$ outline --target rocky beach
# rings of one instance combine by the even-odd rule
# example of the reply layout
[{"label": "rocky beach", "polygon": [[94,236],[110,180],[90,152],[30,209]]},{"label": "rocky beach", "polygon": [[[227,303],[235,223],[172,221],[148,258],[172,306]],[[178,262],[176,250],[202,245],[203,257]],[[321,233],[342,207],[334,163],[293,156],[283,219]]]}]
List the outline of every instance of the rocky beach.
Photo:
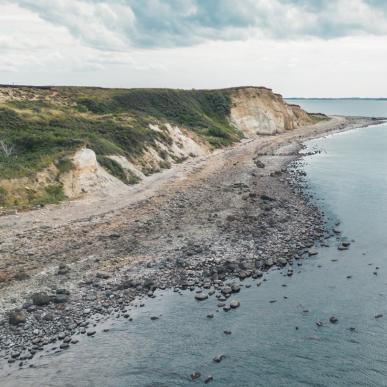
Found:
[{"label": "rocky beach", "polygon": [[[238,299],[229,300],[230,296],[240,291],[246,278],[253,278],[259,287],[263,272],[280,267],[288,277],[293,275],[293,262],[316,254],[315,246],[324,244],[324,239],[340,231],[327,227],[324,217],[301,189],[302,174],[295,169],[288,170],[288,165],[298,159],[303,141],[331,133],[379,123],[378,119],[337,117],[274,135],[253,137],[233,146],[173,167],[133,189],[133,195],[113,194],[107,198],[91,201],[81,200],[0,217],[0,287],[0,352],[3,374],[8,373],[17,368],[33,366],[34,359],[52,351],[62,351],[78,343],[80,335],[93,336],[102,333],[104,321],[111,319],[132,319],[131,311],[142,306],[158,290],[172,288],[177,292],[189,288],[192,292],[192,303],[216,296],[218,308],[226,310],[239,308]],[[338,249],[349,249],[345,241],[339,243]],[[153,314],[152,319],[156,320],[160,317]],[[223,361],[221,356],[214,361]]]}]

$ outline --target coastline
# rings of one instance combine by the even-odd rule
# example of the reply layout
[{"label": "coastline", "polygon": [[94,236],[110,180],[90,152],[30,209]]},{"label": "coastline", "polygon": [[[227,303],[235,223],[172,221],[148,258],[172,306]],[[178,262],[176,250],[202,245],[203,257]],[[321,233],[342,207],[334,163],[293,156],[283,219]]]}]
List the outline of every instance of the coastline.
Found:
[{"label": "coastline", "polygon": [[[228,278],[260,278],[263,272],[274,266],[285,266],[297,256],[309,254],[315,242],[326,235],[323,220],[318,211],[306,198],[299,194],[292,178],[286,171],[287,165],[299,157],[302,142],[309,139],[376,123],[373,119],[342,119],[307,134],[306,129],[274,137],[250,141],[218,155],[223,163],[219,169],[210,168],[198,171],[191,180],[177,183],[176,191],[163,193],[165,198],[154,198],[159,207],[155,216],[147,209],[139,214],[140,221],[134,220],[127,229],[127,220],[114,224],[120,216],[125,220],[125,213],[113,213],[104,224],[96,222],[91,226],[104,230],[101,247],[107,250],[106,255],[68,262],[59,275],[60,268],[57,261],[53,272],[40,278],[40,286],[46,291],[51,288],[47,305],[25,304],[22,312],[28,320],[23,327],[11,327],[4,316],[0,329],[2,357],[15,363],[25,362],[35,355],[28,348],[37,353],[49,343],[58,347],[64,343],[70,345],[73,336],[94,330],[91,316],[98,314],[102,320],[118,313],[124,318],[132,301],[141,293],[153,298],[154,290],[168,287],[200,289],[210,297],[208,289],[214,290],[220,302],[224,302],[233,291],[226,290]],[[65,225],[53,229],[47,228],[40,231],[35,240],[44,250],[44,238],[58,238],[68,232]],[[74,224],[77,238],[85,230],[90,233],[90,221]],[[22,230],[15,238],[25,242],[32,230]],[[86,238],[85,243],[89,251],[99,251]],[[68,253],[64,240],[59,261]],[[30,246],[20,246],[17,255],[25,253]],[[31,280],[27,278],[20,282],[24,291],[29,290],[25,283]],[[98,271],[96,276],[87,278],[87,271]],[[10,305],[2,302],[3,312],[7,312]],[[140,258],[135,265],[127,256]],[[38,289],[39,281],[32,284],[31,291]],[[144,205],[155,209],[154,203],[147,201]],[[13,291],[21,301],[22,296],[15,287]],[[11,341],[15,344],[6,348],[5,343]],[[48,312],[53,316],[52,320],[46,319]],[[62,322],[64,316],[73,321]],[[213,202],[203,203],[212,196]],[[121,240],[131,232],[131,238]],[[113,224],[113,230],[105,226]],[[51,302],[60,298],[63,302]],[[69,297],[62,289],[70,292]],[[86,249],[82,246],[74,250]],[[113,252],[118,253],[109,259]]]}]

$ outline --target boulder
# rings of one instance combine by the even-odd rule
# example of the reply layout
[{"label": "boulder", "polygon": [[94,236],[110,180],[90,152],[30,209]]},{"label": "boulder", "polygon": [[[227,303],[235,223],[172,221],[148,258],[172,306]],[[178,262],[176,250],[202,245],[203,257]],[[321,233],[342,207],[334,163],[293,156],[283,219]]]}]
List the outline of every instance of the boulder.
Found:
[{"label": "boulder", "polygon": [[195,299],[198,301],[202,301],[208,299],[208,294],[204,293],[199,293],[195,295]]},{"label": "boulder", "polygon": [[234,309],[239,307],[240,306],[240,302],[236,300],[232,300],[230,303],[230,307]]},{"label": "boulder", "polygon": [[48,305],[50,301],[50,297],[45,293],[41,292],[42,293],[36,293],[31,296],[31,298],[33,302],[34,305],[39,306],[43,306]]},{"label": "boulder", "polygon": [[26,318],[24,314],[20,311],[14,311],[9,313],[9,323],[12,325],[17,325],[22,324],[26,322]]}]

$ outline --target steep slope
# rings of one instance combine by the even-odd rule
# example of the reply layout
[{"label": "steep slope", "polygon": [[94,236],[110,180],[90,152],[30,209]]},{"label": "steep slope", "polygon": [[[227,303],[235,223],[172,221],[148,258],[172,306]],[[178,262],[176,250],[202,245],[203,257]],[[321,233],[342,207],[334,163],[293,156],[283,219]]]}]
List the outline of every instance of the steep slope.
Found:
[{"label": "steep slope", "polygon": [[262,87],[247,87],[245,88],[237,88],[232,91],[231,95],[232,105],[230,115],[231,122],[247,136],[252,136],[257,134],[270,135],[297,128],[312,122],[312,117],[296,105],[290,105],[285,103],[281,95],[275,94],[269,89]]},{"label": "steep slope", "polygon": [[135,184],[145,177],[189,158],[204,155],[213,149],[230,145],[246,137],[264,134],[274,134],[313,122],[314,118],[296,106],[286,104],[280,95],[261,87],[245,87],[216,90],[128,89],[114,89],[67,87],[18,87],[2,86],[0,90],[0,206],[7,207],[31,206],[60,201],[67,197],[71,199],[90,192],[102,194],[129,184]]}]

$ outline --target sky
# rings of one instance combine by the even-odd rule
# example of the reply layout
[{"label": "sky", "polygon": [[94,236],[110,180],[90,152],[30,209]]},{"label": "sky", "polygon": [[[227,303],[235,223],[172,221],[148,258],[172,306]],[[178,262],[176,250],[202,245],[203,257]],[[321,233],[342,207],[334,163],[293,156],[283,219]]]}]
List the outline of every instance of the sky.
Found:
[{"label": "sky", "polygon": [[82,85],[110,87],[126,87],[217,88],[248,85],[269,87],[285,96],[318,97],[387,97],[387,0],[11,0],[0,0],[0,83],[40,85]]}]

